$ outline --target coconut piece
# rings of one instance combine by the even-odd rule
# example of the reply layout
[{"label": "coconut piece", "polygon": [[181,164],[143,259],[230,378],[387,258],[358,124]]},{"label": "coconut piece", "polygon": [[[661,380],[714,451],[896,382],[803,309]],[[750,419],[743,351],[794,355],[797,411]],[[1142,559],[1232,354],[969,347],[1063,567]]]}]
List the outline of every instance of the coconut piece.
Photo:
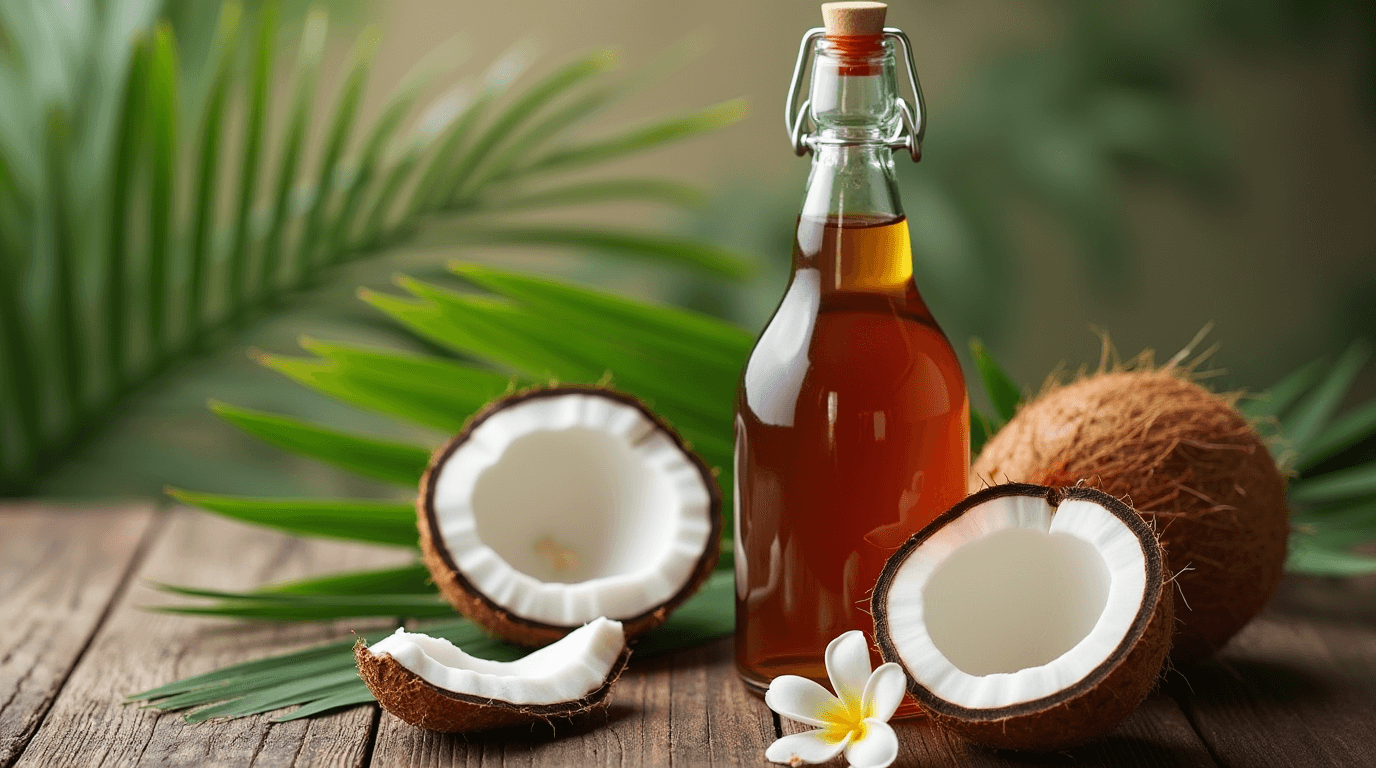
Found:
[{"label": "coconut piece", "polygon": [[564,386],[518,392],[491,403],[435,454],[422,480],[418,504],[422,557],[443,596],[462,613],[501,639],[525,645],[544,645],[603,615],[622,622],[630,638],[658,625],[695,592],[715,566],[720,550],[720,492],[712,472],[670,427],[633,396],[599,388]]},{"label": "coconut piece", "polygon": [[1106,732],[1130,714],[1152,688],[1169,648],[1173,606],[1157,536],[1128,505],[1098,490],[1011,484],[989,488],[970,496],[913,536],[885,563],[871,600],[877,642],[884,660],[899,663],[907,673],[909,691],[936,722],[970,741],[1000,748],[1036,751],[1062,750]]},{"label": "coconut piece", "polygon": [[360,640],[355,647],[355,657],[362,678],[385,709],[412,725],[439,732],[468,732],[578,715],[606,705],[611,687],[624,669],[630,654],[621,623],[600,618],[566,635],[559,641],[515,661],[499,662],[474,658],[444,639],[400,630],[369,647]]},{"label": "coconut piece", "polygon": [[1168,369],[1102,373],[1049,391],[1025,407],[987,443],[972,468],[972,486],[1012,481],[1057,485],[1089,484],[1130,502],[1158,530],[1175,578],[1175,611],[1178,622],[1171,658],[1180,663],[1204,658],[1220,648],[1263,608],[1279,583],[1285,561],[1289,528],[1285,483],[1262,439],[1231,403]]}]

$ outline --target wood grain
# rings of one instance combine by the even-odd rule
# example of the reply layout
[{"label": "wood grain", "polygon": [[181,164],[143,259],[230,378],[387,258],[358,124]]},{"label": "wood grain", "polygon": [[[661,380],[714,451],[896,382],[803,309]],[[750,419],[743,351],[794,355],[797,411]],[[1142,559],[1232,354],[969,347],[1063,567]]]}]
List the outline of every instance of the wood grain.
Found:
[{"label": "wood grain", "polygon": [[151,613],[139,607],[170,602],[144,582],[155,581],[240,590],[273,581],[342,570],[398,564],[411,557],[404,552],[360,545],[298,539],[186,509],[171,514],[125,594],[118,600],[17,765],[21,766],[140,765],[321,765],[358,766],[364,763],[374,723],[374,706],[361,706],[316,719],[271,724],[269,715],[188,726],[177,713],[162,714],[121,703],[126,694],[239,661],[343,636],[345,625],[271,625]]},{"label": "wood grain", "polygon": [[9,766],[34,734],[58,691],[89,642],[114,595],[124,581],[156,515],[151,504],[132,504],[116,506],[78,507],[23,505],[0,505],[0,651],[0,766]]},{"label": "wood grain", "polygon": [[466,735],[438,734],[420,730],[384,713],[374,749],[373,766],[461,766],[494,765],[547,766],[716,766],[763,765],[763,750],[775,737],[772,717],[762,701],[748,695],[736,678],[732,660],[730,639],[646,660],[632,659],[631,666],[618,683],[608,712],[574,721]]},{"label": "wood grain", "polygon": [[1171,688],[1220,762],[1228,766],[1350,767],[1376,765],[1376,577],[1346,581],[1288,578],[1266,612],[1249,626],[1215,659],[1179,673]]}]

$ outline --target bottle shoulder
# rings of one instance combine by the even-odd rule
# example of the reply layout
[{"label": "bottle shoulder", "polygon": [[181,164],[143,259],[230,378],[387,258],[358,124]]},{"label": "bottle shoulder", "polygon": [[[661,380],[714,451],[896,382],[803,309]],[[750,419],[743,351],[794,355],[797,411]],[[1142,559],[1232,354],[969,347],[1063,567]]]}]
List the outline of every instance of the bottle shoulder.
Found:
[{"label": "bottle shoulder", "polygon": [[843,397],[849,407],[880,410],[920,403],[934,414],[964,407],[966,400],[964,378],[956,354],[948,339],[922,306],[912,307],[904,299],[880,294],[818,293],[809,290],[810,277],[800,271],[752,350],[742,374],[739,407],[752,411],[765,423],[789,424],[799,405],[807,402],[824,408],[828,398]]}]

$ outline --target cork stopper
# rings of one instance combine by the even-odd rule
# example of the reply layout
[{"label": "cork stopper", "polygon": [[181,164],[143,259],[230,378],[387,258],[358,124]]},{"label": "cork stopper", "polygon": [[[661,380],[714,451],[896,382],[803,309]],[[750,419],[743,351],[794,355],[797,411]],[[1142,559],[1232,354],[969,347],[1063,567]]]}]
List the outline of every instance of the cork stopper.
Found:
[{"label": "cork stopper", "polygon": [[822,4],[821,8],[827,37],[832,38],[840,37],[877,36],[883,33],[887,4],[878,2],[829,2]]}]

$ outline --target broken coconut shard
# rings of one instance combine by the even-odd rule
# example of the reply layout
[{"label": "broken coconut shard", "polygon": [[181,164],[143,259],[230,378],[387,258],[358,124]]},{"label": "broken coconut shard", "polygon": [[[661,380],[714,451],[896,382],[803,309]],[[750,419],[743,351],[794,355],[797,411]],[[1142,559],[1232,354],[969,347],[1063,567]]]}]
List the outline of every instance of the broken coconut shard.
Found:
[{"label": "broken coconut shard", "polygon": [[354,650],[360,676],[384,708],[406,722],[425,729],[443,732],[469,732],[577,715],[605,706],[612,686],[625,667],[630,654],[621,623],[600,617],[558,641],[514,662],[496,662],[472,657],[446,640],[401,630],[369,647],[360,640]]},{"label": "broken coconut shard", "polygon": [[716,564],[720,547],[720,491],[711,471],[666,423],[631,395],[596,387],[561,386],[518,392],[490,403],[435,455],[422,480],[418,505],[422,557],[444,597],[467,617],[503,640],[529,646],[548,644],[602,615],[623,623],[629,638],[660,624],[701,585]]},{"label": "broken coconut shard", "polygon": [[914,536],[889,559],[879,579],[871,603],[878,645],[884,660],[899,663],[908,674],[910,692],[935,721],[971,741],[999,748],[1040,751],[1064,749],[1110,730],[1134,710],[1155,683],[1168,650],[1172,628],[1172,596],[1157,535],[1128,505],[1098,490],[1010,484],[985,489],[967,498]]}]

